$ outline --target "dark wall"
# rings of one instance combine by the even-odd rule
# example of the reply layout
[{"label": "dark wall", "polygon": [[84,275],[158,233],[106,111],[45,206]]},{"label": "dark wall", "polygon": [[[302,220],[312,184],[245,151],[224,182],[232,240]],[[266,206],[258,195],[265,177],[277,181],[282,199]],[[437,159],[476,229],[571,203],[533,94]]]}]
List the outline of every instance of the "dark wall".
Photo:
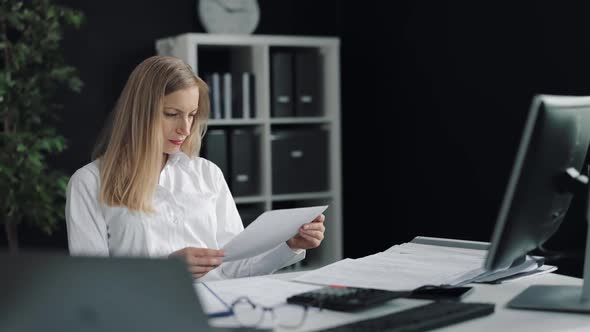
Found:
[{"label": "dark wall", "polygon": [[[476,2],[466,4],[418,1],[367,1],[363,2],[296,0],[261,0],[261,21],[256,34],[325,35],[341,37],[343,168],[345,257],[361,257],[422,235],[489,241],[531,98],[536,93],[569,94],[590,94],[590,21],[586,16],[589,8],[583,1],[563,3],[548,1],[513,4]],[[154,39],[189,32],[203,32],[197,20],[195,1],[116,1],[86,2],[62,0],[64,4],[83,10],[88,19],[80,31],[68,31],[64,44],[64,52],[69,63],[79,68],[85,87],[82,94],[64,96],[66,106],[61,131],[69,140],[69,149],[53,163],[71,173],[89,161],[89,152],[106,114],[112,107],[131,70],[143,59],[154,54]],[[585,226],[577,219],[567,223],[553,241],[555,247],[581,247]],[[23,242],[29,246],[67,247],[63,228],[51,239],[29,229],[23,232]]]},{"label": "dark wall", "polygon": [[[360,256],[386,249],[392,244],[407,241],[417,235],[426,235],[489,241],[532,96],[537,93],[558,94],[590,94],[590,22],[585,16],[588,5],[581,3],[544,1],[527,4],[505,4],[495,1],[488,4],[478,1],[460,5],[454,2],[395,1],[372,6],[344,5],[342,41],[344,149],[345,229],[346,255]],[[551,242],[555,248],[582,248],[585,225],[580,219],[579,202],[574,202],[575,218],[570,218]],[[577,272],[581,267],[581,262],[571,267]]]}]

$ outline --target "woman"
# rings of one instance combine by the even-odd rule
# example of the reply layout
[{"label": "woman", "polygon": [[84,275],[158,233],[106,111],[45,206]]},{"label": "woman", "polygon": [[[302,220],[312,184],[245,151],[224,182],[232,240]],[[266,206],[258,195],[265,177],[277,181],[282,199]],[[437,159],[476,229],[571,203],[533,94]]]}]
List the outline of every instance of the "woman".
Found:
[{"label": "woman", "polygon": [[153,56],[140,63],[131,74],[115,107],[110,125],[98,146],[92,162],[77,170],[70,180],[67,192],[66,217],[69,248],[71,255],[164,257],[179,256],[185,260],[194,278],[218,279],[266,274],[305,258],[305,249],[318,247],[324,237],[324,215],[303,226],[291,239],[271,250],[258,256],[238,261],[223,263],[223,253],[219,248],[244,229],[235,204],[221,171],[215,164],[198,156],[209,115],[208,87],[185,62],[173,57]]}]

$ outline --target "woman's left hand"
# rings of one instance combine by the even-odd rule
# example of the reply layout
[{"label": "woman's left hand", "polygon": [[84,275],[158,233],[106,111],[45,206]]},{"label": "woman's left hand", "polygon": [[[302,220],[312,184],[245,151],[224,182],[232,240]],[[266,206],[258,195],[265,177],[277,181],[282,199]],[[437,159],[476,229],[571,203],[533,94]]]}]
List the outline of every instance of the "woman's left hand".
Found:
[{"label": "woman's left hand", "polygon": [[324,238],[325,227],[324,224],[325,216],[322,214],[316,218],[312,221],[301,226],[297,234],[287,241],[287,245],[293,250],[304,249],[310,249],[318,247]]}]

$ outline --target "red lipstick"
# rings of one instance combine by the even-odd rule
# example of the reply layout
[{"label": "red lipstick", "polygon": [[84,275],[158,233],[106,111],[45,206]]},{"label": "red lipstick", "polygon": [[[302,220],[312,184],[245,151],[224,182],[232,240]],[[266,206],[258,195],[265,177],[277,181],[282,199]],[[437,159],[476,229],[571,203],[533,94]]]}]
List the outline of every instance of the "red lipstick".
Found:
[{"label": "red lipstick", "polygon": [[172,144],[180,146],[183,142],[183,140],[170,140],[168,141],[172,143]]}]

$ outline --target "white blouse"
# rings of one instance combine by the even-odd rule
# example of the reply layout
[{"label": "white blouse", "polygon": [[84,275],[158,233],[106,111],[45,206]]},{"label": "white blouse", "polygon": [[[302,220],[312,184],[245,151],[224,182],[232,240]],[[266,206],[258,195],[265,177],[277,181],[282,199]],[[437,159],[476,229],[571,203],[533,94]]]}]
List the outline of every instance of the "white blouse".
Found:
[{"label": "white blouse", "polygon": [[[149,214],[132,211],[124,207],[111,207],[99,202],[100,175],[97,161],[88,164],[76,171],[70,179],[67,190],[66,219],[69,250],[71,255],[167,257],[171,253],[185,247],[220,249],[244,228],[234,201],[221,171],[215,164],[203,158],[197,157],[191,159],[181,151],[170,156],[160,175],[154,198],[155,214]],[[205,275],[201,280],[210,280],[268,274],[305,258],[305,250],[293,251],[284,243],[267,252],[251,258],[225,263]]]}]

